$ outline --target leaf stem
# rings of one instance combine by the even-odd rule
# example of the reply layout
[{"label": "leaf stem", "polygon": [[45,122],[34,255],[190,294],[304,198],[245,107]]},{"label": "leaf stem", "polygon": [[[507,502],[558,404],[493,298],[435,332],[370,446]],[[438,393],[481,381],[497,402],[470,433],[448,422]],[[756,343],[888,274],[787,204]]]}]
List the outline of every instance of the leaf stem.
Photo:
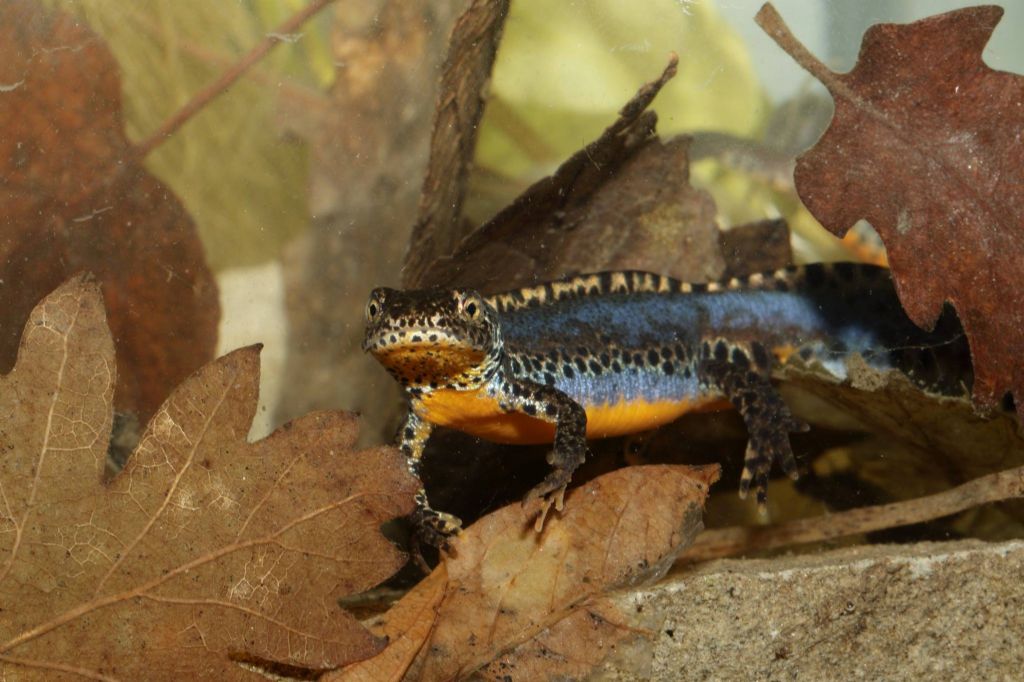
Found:
[{"label": "leaf stem", "polygon": [[834,86],[838,86],[837,74],[829,69],[808,50],[792,33],[789,28],[771,3],[765,3],[755,16],[755,22],[788,54],[803,68],[825,85],[829,90],[835,92]]},{"label": "leaf stem", "polygon": [[117,678],[110,677],[91,670],[75,666],[34,659],[30,659],[5,655],[0,655],[0,663],[7,663],[13,666],[21,666],[26,668],[39,669],[50,672],[57,672],[66,673],[89,679],[100,680],[106,682],[118,682]]}]

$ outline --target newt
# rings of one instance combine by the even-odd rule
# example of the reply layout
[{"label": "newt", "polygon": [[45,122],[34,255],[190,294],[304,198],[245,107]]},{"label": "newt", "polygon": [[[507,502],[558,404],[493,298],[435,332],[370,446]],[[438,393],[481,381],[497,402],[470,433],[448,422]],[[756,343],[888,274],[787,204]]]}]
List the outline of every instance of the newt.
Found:
[{"label": "newt", "polygon": [[[899,303],[888,270],[876,266],[838,263],[806,265],[712,283],[688,283],[646,272],[606,272],[577,276],[487,296],[469,289],[373,290],[366,305],[363,349],[373,355],[404,388],[409,408],[397,439],[410,471],[418,477],[423,450],[435,426],[454,428],[493,442],[524,444],[553,443],[547,459],[553,470],[523,500],[541,498],[559,510],[567,484],[587,455],[587,440],[648,431],[695,410],[736,408],[745,423],[749,437],[740,484],[741,498],[753,487],[763,511],[772,464],[795,479],[799,475],[788,433],[807,430],[807,424],[793,416],[772,384],[772,373],[793,357],[821,365],[838,377],[846,377],[846,356],[858,352],[872,368],[901,370],[922,388],[945,394],[966,394],[970,388],[966,341],[954,315],[944,315],[933,331],[922,331],[907,318]],[[460,528],[459,518],[431,508],[424,489],[419,489],[413,520],[426,542],[442,547]]]}]

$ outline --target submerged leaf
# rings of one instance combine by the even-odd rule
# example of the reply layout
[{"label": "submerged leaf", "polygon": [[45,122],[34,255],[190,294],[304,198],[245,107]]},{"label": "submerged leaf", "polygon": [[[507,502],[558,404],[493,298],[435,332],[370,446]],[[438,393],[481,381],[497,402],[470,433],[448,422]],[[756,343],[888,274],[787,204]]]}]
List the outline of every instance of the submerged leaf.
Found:
[{"label": "submerged leaf", "polygon": [[219,313],[217,289],[192,222],[177,198],[141,166],[124,134],[117,66],[104,44],[89,30],[64,14],[43,12],[35,2],[12,0],[0,4],[0,83],[18,85],[0,96],[0,276],[4,334],[0,335],[0,370],[12,366],[22,327],[36,302],[73,274],[89,270],[101,281],[118,351],[118,384],[115,399],[118,410],[135,412],[145,422],[173,387],[213,356]]},{"label": "submerged leaf", "polygon": [[437,610],[446,592],[448,581],[446,566],[441,564],[388,611],[367,624],[370,631],[387,640],[388,645],[380,654],[324,677],[325,682],[379,682],[383,680],[401,680],[415,677],[413,666],[435,625]]},{"label": "submerged leaf", "polygon": [[475,0],[470,2],[453,26],[439,86],[433,131],[430,142],[430,157],[421,193],[416,222],[412,230],[403,268],[403,284],[412,285],[422,282],[425,271],[435,259],[447,255],[467,232],[461,213],[467,193],[467,178],[471,170],[480,121],[487,100],[484,93],[491,76],[495,57],[509,7],[509,0]]},{"label": "submerged leaf", "polygon": [[[480,679],[495,682],[504,682],[509,679],[556,679],[565,681],[590,679],[599,666],[628,643],[649,634],[634,627],[613,601],[602,598],[587,603],[533,638],[491,662],[476,674]],[[644,660],[636,660],[636,671],[643,671]]]}]

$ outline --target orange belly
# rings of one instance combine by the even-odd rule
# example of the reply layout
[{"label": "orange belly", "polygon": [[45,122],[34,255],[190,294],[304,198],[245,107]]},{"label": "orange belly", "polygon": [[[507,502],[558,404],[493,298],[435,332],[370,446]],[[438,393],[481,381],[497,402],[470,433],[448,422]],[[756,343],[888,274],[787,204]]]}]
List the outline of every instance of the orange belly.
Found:
[{"label": "orange belly", "polygon": [[[493,442],[516,444],[534,444],[552,442],[555,425],[519,412],[505,413],[500,410],[497,400],[479,391],[438,390],[424,396],[419,403],[419,414],[433,424],[456,429]],[[730,408],[729,402],[714,396],[705,399],[676,401],[623,401],[612,405],[606,404],[585,406],[587,417],[587,437],[596,439],[646,431],[668,423],[688,412],[720,410]]]}]

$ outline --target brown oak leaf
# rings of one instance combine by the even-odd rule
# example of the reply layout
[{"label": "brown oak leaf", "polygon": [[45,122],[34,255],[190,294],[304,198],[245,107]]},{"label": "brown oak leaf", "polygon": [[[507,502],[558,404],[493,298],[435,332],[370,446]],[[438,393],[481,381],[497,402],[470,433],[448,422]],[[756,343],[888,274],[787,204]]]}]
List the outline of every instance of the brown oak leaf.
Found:
[{"label": "brown oak leaf", "polygon": [[[378,656],[382,665],[373,670],[382,679],[448,680],[462,678],[583,609],[587,609],[611,590],[658,580],[702,528],[702,508],[710,486],[718,477],[718,466],[697,467],[654,465],[623,468],[595,479],[567,493],[563,513],[551,513],[541,534],[535,532],[532,510],[515,503],[490,514],[468,528],[454,541],[454,555],[446,558],[431,578],[417,586],[391,609],[398,614],[416,612],[430,620],[431,628],[416,623],[418,638],[400,638],[401,654],[389,657],[388,649]],[[569,648],[595,646],[600,643],[582,628],[573,644],[567,641],[565,629],[557,629],[560,644]],[[365,663],[337,672],[329,680],[365,680]],[[600,661],[601,655],[580,651],[577,662]]]},{"label": "brown oak leaf", "polygon": [[240,349],[203,367],[176,389],[155,414],[121,474],[105,485],[102,478],[111,423],[115,372],[114,348],[97,283],[77,276],[42,301],[29,316],[15,369],[0,382],[0,675],[46,677],[62,672],[101,679],[223,679],[250,676],[229,657],[317,669],[339,666],[374,655],[384,644],[337,605],[338,598],[371,587],[397,570],[404,558],[378,531],[382,521],[410,512],[417,482],[407,474],[399,454],[389,447],[353,452],[357,429],[354,416],[335,412],[314,413],[293,421],[259,443],[246,442],[258,394],[259,347]]},{"label": "brown oak leaf", "polygon": [[855,69],[845,74],[832,73],[791,35],[771,5],[763,6],[757,21],[789,54],[828,88],[835,101],[835,115],[827,131],[814,147],[798,159],[795,174],[796,188],[807,207],[825,227],[840,236],[861,217],[872,223],[885,242],[901,301],[911,318],[925,329],[933,326],[946,300],[956,308],[970,341],[975,371],[974,398],[981,407],[992,407],[1008,390],[1016,394],[1018,414],[1024,415],[1024,286],[1024,161],[1024,76],[989,69],[982,60],[982,51],[1004,10],[993,5],[958,10],[905,25],[879,24],[866,31]]},{"label": "brown oak leaf", "polygon": [[36,302],[75,273],[89,270],[101,281],[117,348],[118,382],[115,400],[118,410],[135,412],[144,423],[173,387],[214,355],[219,311],[217,290],[192,221],[174,194],[145,170],[124,133],[118,66],[107,48],[93,32],[65,14],[45,11],[39,2],[8,0],[0,4],[0,158],[0,304],[4,333],[0,335],[0,369],[7,371],[13,365],[22,327]]}]

